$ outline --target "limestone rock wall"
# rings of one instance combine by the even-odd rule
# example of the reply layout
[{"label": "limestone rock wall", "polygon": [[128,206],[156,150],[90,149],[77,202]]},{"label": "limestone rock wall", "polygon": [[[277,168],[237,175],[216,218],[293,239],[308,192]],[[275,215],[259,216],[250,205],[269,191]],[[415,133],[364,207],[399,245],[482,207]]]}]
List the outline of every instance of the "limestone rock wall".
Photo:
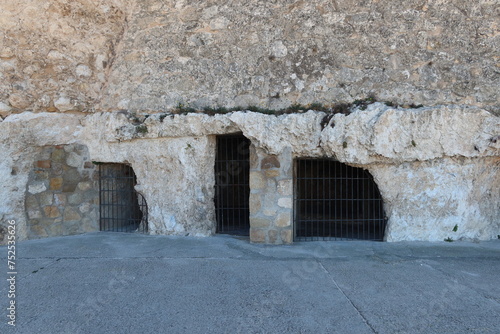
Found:
[{"label": "limestone rock wall", "polygon": [[314,103],[348,102],[374,94],[380,99],[401,103],[432,105],[446,104],[473,105],[498,113],[500,78],[498,68],[499,38],[498,3],[490,0],[403,1],[259,0],[226,2],[186,0],[21,0],[0,2],[0,116],[26,111],[104,111],[122,109],[141,111],[162,111],[181,103],[196,106],[244,106],[255,105],[277,109],[295,102],[303,104]]},{"label": "limestone rock wall", "polygon": [[29,177],[41,146],[77,144],[87,146],[89,161],[129,163],[137,175],[137,190],[142,193],[148,203],[151,233],[203,236],[212,234],[215,228],[214,203],[214,183],[215,135],[240,132],[251,140],[251,231],[255,240],[272,243],[288,243],[292,232],[292,200],[291,187],[293,159],[301,157],[329,157],[351,165],[368,169],[377,183],[384,201],[388,224],[386,239],[390,241],[406,240],[491,239],[500,234],[500,118],[482,109],[467,107],[442,107],[413,109],[392,108],[376,102],[364,110],[354,110],[350,115],[338,114],[333,115],[311,111],[299,114],[275,116],[244,111],[214,116],[198,114],[178,115],[158,114],[138,117],[126,112],[84,114],[26,113],[10,116],[0,123],[0,168],[3,178],[0,189],[0,218],[18,220],[20,239],[28,237],[28,218],[25,211],[26,193]]},{"label": "limestone rock wall", "polygon": [[92,111],[101,97],[101,93],[108,80],[108,73],[118,51],[118,45],[126,28],[126,10],[128,2],[119,0],[80,0],[76,1],[60,0],[18,0],[14,1],[1,1],[0,6],[0,116],[22,112],[26,110],[39,111],[56,111],[63,112],[71,110]]}]

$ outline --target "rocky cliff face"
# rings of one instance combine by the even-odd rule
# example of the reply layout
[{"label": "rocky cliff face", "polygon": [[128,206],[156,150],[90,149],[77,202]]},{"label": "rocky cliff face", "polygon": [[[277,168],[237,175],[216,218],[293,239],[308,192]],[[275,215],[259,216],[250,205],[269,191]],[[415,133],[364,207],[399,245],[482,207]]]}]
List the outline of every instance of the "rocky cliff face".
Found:
[{"label": "rocky cliff face", "polygon": [[24,207],[26,184],[36,156],[37,147],[78,143],[87,147],[90,161],[129,163],[137,175],[137,188],[149,202],[151,234],[209,235],[214,232],[214,183],[215,135],[242,132],[262,155],[278,156],[281,166],[291,166],[295,157],[329,157],[351,165],[365,168],[373,175],[382,195],[388,220],[386,240],[441,240],[445,238],[490,239],[500,234],[500,131],[500,118],[480,109],[467,107],[444,107],[413,109],[395,109],[376,102],[364,110],[356,110],[349,115],[337,114],[325,120],[326,113],[312,111],[296,114],[276,116],[243,111],[213,116],[203,114],[171,115],[154,114],[139,121],[123,112],[82,115],[47,113],[26,113],[10,116],[0,124],[0,169],[4,178],[0,190],[0,215],[7,219],[18,219],[20,226],[20,237],[26,237],[26,221]]},{"label": "rocky cliff face", "polygon": [[2,116],[23,111],[104,111],[122,109],[141,111],[162,111],[182,103],[198,107],[209,106],[242,107],[253,105],[278,109],[292,104],[348,102],[374,94],[380,99],[401,103],[430,105],[447,104],[473,105],[498,112],[500,78],[498,70],[499,34],[497,3],[488,0],[472,1],[356,1],[296,0],[229,2],[182,0],[177,1],[137,0],[55,0],[23,0],[14,2],[4,1],[0,6],[0,69],[0,112]]}]

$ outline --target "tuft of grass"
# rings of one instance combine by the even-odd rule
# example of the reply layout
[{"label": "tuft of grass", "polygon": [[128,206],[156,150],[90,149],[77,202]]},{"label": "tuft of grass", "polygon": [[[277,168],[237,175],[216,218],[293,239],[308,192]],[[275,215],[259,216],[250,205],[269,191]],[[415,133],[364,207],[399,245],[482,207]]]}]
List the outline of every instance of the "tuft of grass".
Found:
[{"label": "tuft of grass", "polygon": [[136,133],[140,134],[144,134],[148,132],[148,129],[146,125],[142,124],[137,126],[136,127]]},{"label": "tuft of grass", "polygon": [[452,230],[453,232],[457,232],[458,229],[458,225],[456,224]]},{"label": "tuft of grass", "polygon": [[454,241],[451,237],[449,237],[443,240],[446,242],[453,242]]},{"label": "tuft of grass", "polygon": [[344,149],[347,148],[348,145],[346,141],[344,141],[342,145]]},{"label": "tuft of grass", "polygon": [[417,145],[415,141],[413,140],[412,139],[411,143],[413,147],[416,147]]}]

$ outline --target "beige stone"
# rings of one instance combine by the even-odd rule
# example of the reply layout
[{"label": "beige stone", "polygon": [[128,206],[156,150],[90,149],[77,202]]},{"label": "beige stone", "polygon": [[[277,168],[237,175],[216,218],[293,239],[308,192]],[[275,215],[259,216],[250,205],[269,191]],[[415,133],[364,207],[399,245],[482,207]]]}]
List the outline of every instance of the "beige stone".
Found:
[{"label": "beige stone", "polygon": [[250,231],[250,241],[253,243],[262,243],[266,242],[266,235],[265,230],[251,228]]},{"label": "beige stone", "polygon": [[54,194],[54,204],[58,206],[65,206],[66,204],[66,195],[61,193],[59,194]]},{"label": "beige stone", "polygon": [[272,226],[272,220],[268,218],[252,217],[250,217],[250,227],[253,228],[268,228]]},{"label": "beige stone", "polygon": [[45,206],[52,205],[53,203],[53,197],[54,197],[52,192],[45,192],[38,195],[39,199],[39,202],[41,206]]},{"label": "beige stone", "polygon": [[268,155],[263,158],[261,162],[261,169],[264,170],[274,168],[278,168],[280,167],[280,163],[277,156],[273,155]]},{"label": "beige stone", "polygon": [[86,191],[92,188],[92,182],[88,181],[82,181],[84,182],[79,182],[77,186],[79,190],[84,191]]},{"label": "beige stone", "polygon": [[278,184],[277,189],[279,194],[285,196],[292,196],[293,194],[293,181],[292,179],[288,179],[286,180],[282,180],[278,181]]},{"label": "beige stone", "polygon": [[262,213],[266,216],[270,217],[274,217],[277,211],[277,206],[276,208],[275,203],[266,203],[266,206],[263,208]]},{"label": "beige stone", "polygon": [[51,157],[52,161],[59,162],[63,162],[65,159],[65,151],[62,149],[56,149],[52,152]]},{"label": "beige stone", "polygon": [[70,207],[66,207],[64,211],[64,221],[71,221],[80,220],[81,218],[80,214],[74,208]]},{"label": "beige stone", "polygon": [[50,190],[61,190],[63,183],[63,178],[61,177],[50,178]]},{"label": "beige stone", "polygon": [[250,189],[261,189],[265,188],[267,183],[265,178],[262,174],[261,172],[253,171],[251,171],[250,174]]},{"label": "beige stone", "polygon": [[45,217],[50,218],[55,218],[60,216],[60,214],[59,209],[55,206],[45,206],[44,209]]},{"label": "beige stone", "polygon": [[42,218],[42,214],[40,210],[36,209],[28,209],[27,211],[29,220],[30,219],[35,219]]},{"label": "beige stone", "polygon": [[278,201],[278,206],[283,208],[287,208],[291,209],[293,206],[293,202],[292,198],[279,198]]},{"label": "beige stone", "polygon": [[291,214],[289,213],[279,213],[276,219],[276,226],[279,227],[289,227],[291,224]]},{"label": "beige stone", "polygon": [[274,230],[269,230],[268,233],[268,240],[270,244],[274,244],[277,243],[278,239],[278,231]]},{"label": "beige stone", "polygon": [[253,215],[257,214],[260,211],[261,207],[261,195],[257,193],[250,193],[249,202],[249,206],[250,214]]},{"label": "beige stone", "polygon": [[265,176],[268,178],[275,178],[279,176],[280,176],[280,170],[278,169],[266,169],[264,172]]},{"label": "beige stone", "polygon": [[281,230],[280,233],[281,238],[282,242],[288,244],[293,242],[293,237],[292,230]]}]

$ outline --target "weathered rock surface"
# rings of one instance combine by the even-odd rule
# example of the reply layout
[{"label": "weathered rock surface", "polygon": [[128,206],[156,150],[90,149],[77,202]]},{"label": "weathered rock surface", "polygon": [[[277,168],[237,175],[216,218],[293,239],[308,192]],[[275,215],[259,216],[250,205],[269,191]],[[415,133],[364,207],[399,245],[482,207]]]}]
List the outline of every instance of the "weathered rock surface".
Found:
[{"label": "weathered rock surface", "polygon": [[[287,233],[291,231],[289,225],[278,221],[280,210],[290,207],[285,201],[291,193],[280,193],[279,182],[289,182],[293,157],[331,157],[343,162],[368,169],[375,178],[383,197],[389,221],[386,240],[441,240],[445,238],[490,239],[500,234],[500,118],[478,108],[462,107],[445,107],[410,109],[394,109],[378,103],[347,115],[337,114],[329,120],[324,113],[311,111],[305,113],[276,116],[242,112],[213,116],[201,114],[175,115],[158,115],[134,117],[125,112],[84,114],[26,113],[10,116],[0,123],[0,171],[4,177],[0,190],[0,216],[4,219],[17,219],[20,227],[20,238],[26,238],[25,189],[33,194],[44,193],[50,186],[26,188],[29,173],[37,158],[43,168],[44,160],[36,157],[37,147],[77,143],[88,147],[89,161],[129,163],[135,171],[138,183],[137,188],[148,201],[151,233],[207,236],[214,232],[214,175],[215,135],[242,132],[261,153],[262,159],[252,165],[254,169],[277,180],[276,211],[268,206],[260,208],[263,215],[277,215],[275,224]],[[290,240],[290,234],[279,236],[274,234],[264,235],[263,240]],[[65,159],[68,166],[81,164],[80,158],[69,153]],[[273,174],[279,168],[288,179],[281,180],[279,173]],[[58,215],[49,210],[45,215]],[[457,224],[457,232],[452,231]]]},{"label": "weathered rock surface", "polygon": [[155,0],[21,0],[1,2],[0,9],[0,116],[25,111],[103,111],[120,109],[158,111],[166,110],[180,103],[196,106],[239,106],[258,105],[276,109],[297,103],[352,101],[374,93],[379,99],[401,103],[430,105],[449,104],[472,105],[498,112],[500,106],[498,62],[499,44],[498,5],[495,1],[483,0],[474,1],[462,0],[432,2],[417,0],[362,1],[296,0],[229,2],[182,0],[161,1]]}]

